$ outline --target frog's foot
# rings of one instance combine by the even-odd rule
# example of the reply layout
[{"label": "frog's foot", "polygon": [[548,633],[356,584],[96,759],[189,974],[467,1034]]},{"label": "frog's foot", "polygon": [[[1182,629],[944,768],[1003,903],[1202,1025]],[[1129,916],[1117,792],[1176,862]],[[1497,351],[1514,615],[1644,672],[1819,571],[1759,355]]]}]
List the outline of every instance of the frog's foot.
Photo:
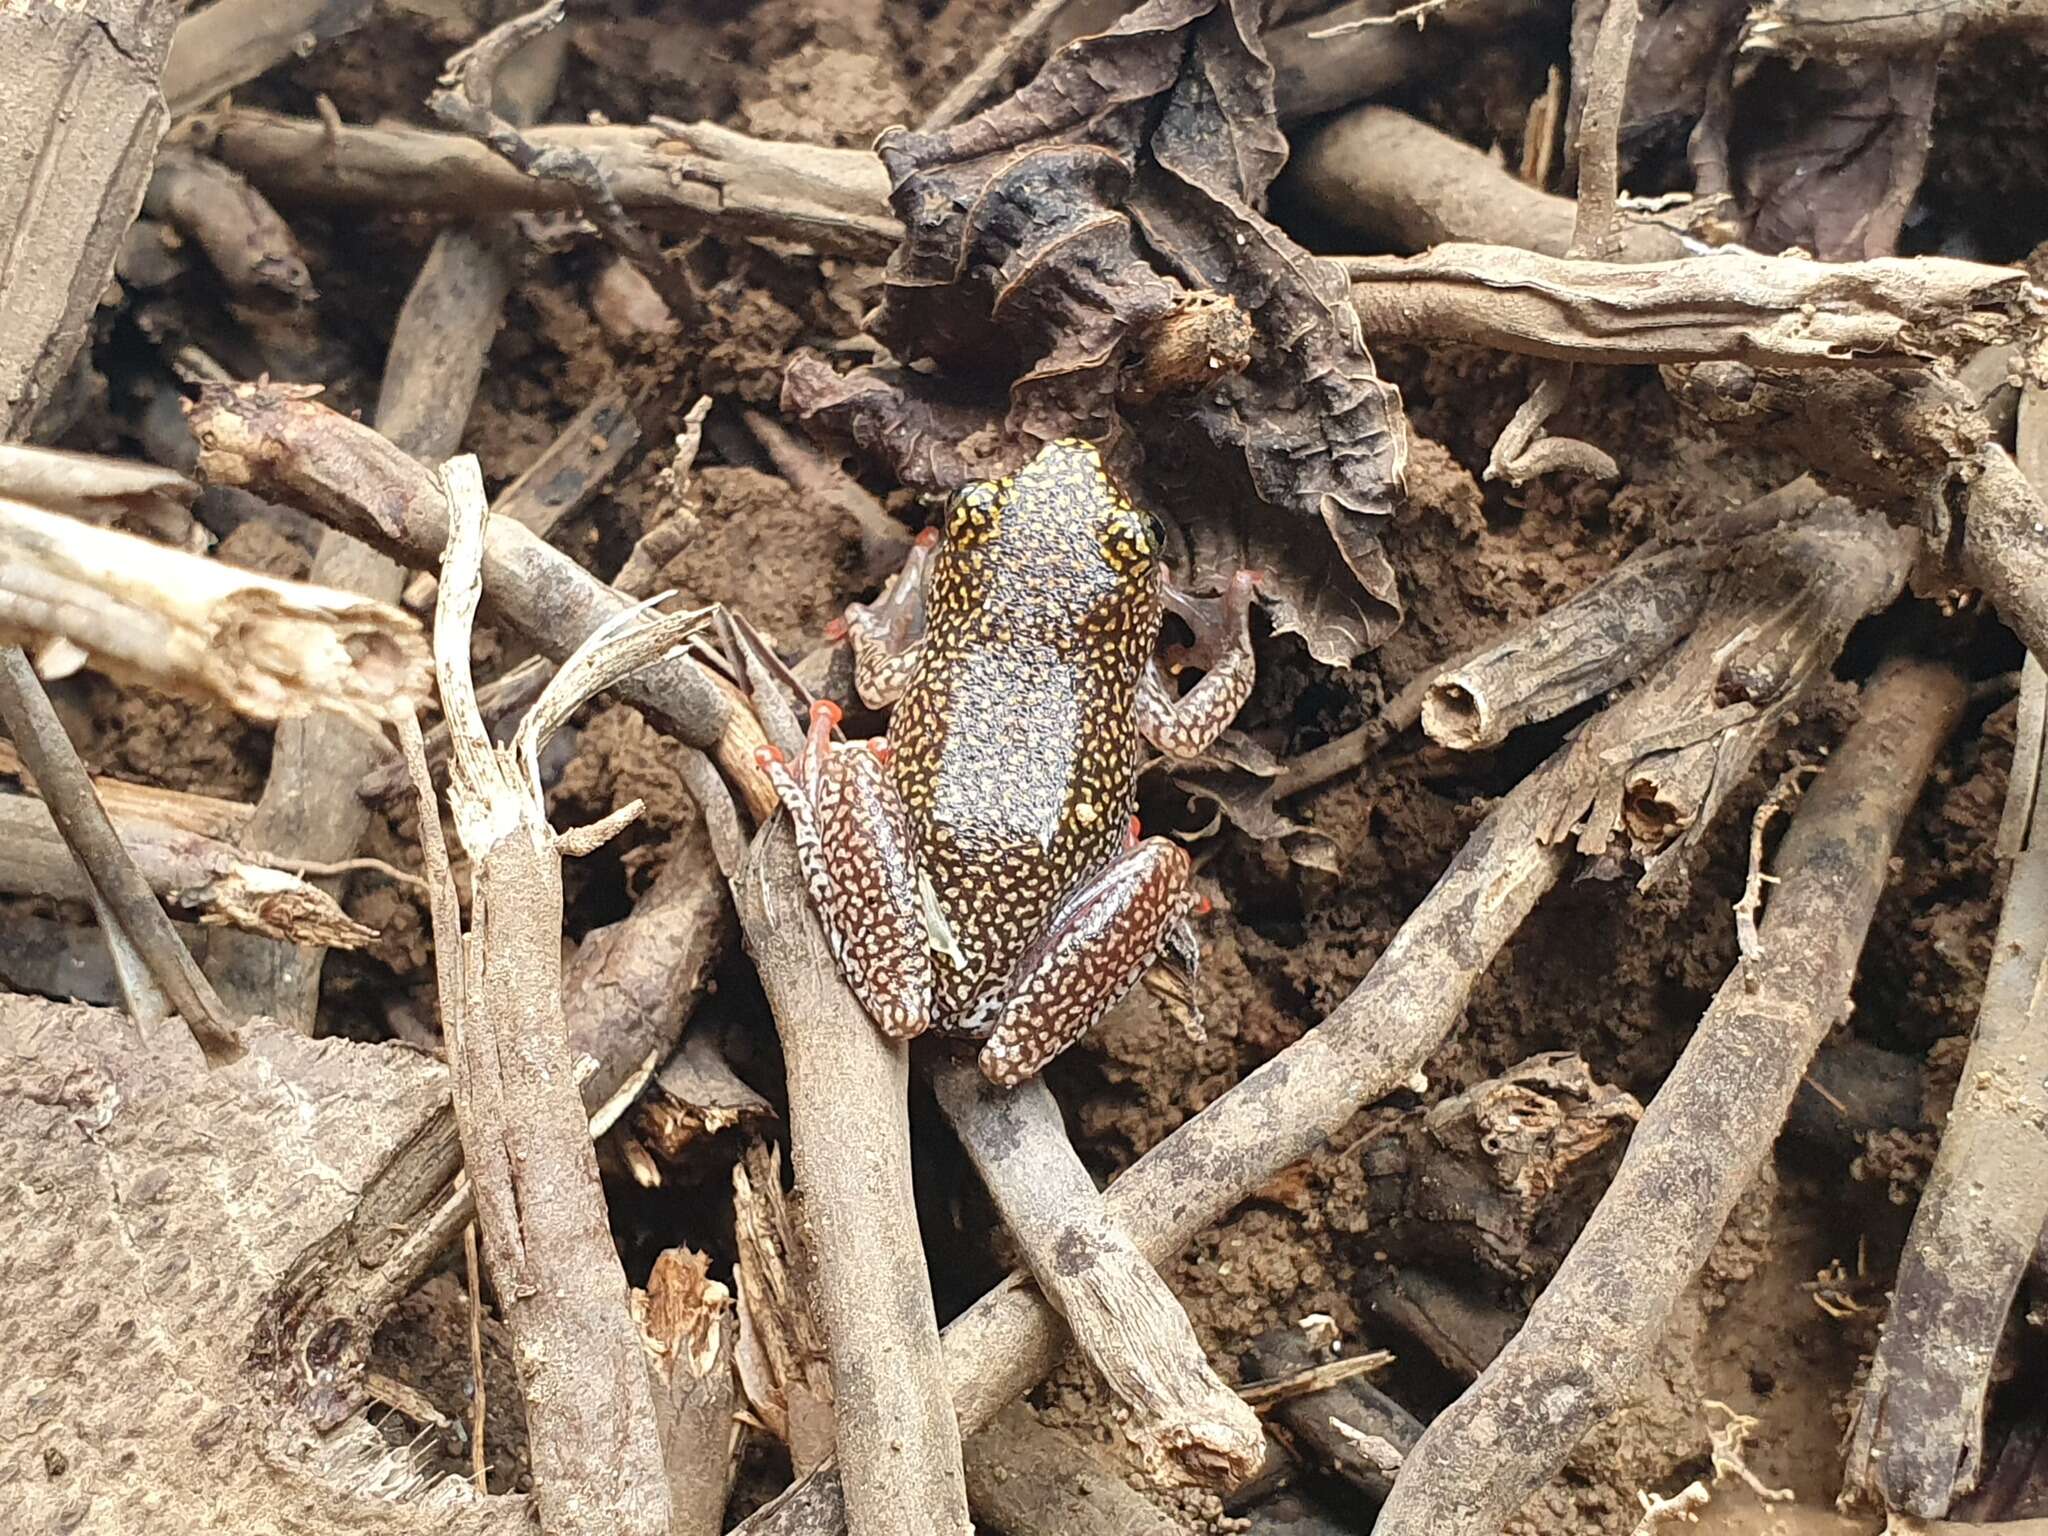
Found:
[{"label": "frog's foot", "polygon": [[1167,948],[1192,990],[1193,968],[1182,945],[1193,948],[1184,920],[1192,902],[1189,858],[1181,846],[1153,837],[1127,849],[1071,897],[1046,932],[1021,958],[993,1030],[978,1056],[983,1073],[998,1086],[1013,1086],[1031,1077],[1082,1036],[1137,982]]},{"label": "frog's foot", "polygon": [[1178,697],[1166,672],[1155,658],[1149,663],[1138,690],[1138,724],[1145,737],[1171,757],[1191,757],[1208,747],[1230,724],[1250,694],[1256,675],[1249,623],[1251,604],[1260,574],[1242,570],[1233,576],[1221,599],[1193,599],[1168,587],[1166,603],[1194,629],[1196,642],[1177,658],[1177,664],[1205,667],[1205,675],[1185,697]]},{"label": "frog's foot", "polygon": [[930,1024],[933,977],[903,811],[887,769],[889,749],[884,739],[835,747],[830,737],[841,711],[828,700],[813,705],[810,732],[795,774],[773,748],[762,749],[761,761],[793,821],[799,863],[837,962],[850,987],[880,1029],[895,1039],[922,1033]]},{"label": "frog's foot", "polygon": [[938,541],[937,530],[927,529],[918,537],[905,564],[874,603],[849,605],[844,618],[827,626],[827,639],[849,638],[854,652],[856,686],[862,700],[872,708],[885,708],[899,699],[917,670],[924,624],[923,588]]}]

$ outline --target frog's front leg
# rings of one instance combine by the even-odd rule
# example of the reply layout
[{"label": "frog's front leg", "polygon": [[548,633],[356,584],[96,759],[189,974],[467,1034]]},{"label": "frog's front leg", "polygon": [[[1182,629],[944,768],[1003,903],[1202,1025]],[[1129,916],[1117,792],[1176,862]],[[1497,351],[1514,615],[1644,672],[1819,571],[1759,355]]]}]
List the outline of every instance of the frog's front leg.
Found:
[{"label": "frog's front leg", "polygon": [[812,708],[811,727],[796,773],[792,774],[775,748],[762,749],[761,761],[793,821],[799,864],[839,966],[850,987],[881,1030],[893,1038],[909,1038],[930,1026],[933,972],[903,809],[887,769],[890,753],[885,739],[835,746],[830,737],[841,716],[837,704],[820,700]]},{"label": "frog's front leg", "polygon": [[1190,885],[1191,864],[1185,849],[1160,837],[1135,842],[1071,896],[1043,935],[1020,959],[993,1030],[978,1055],[982,1072],[998,1086],[1012,1086],[1031,1077],[1082,1036],[1131,988],[1166,948],[1185,977],[1189,1002],[1192,1007],[1195,951],[1184,919],[1195,901]]},{"label": "frog's front leg", "polygon": [[1249,622],[1252,597],[1259,579],[1257,573],[1240,570],[1231,580],[1221,600],[1193,600],[1169,589],[1168,603],[1197,629],[1197,644],[1188,651],[1189,659],[1206,667],[1205,675],[1185,697],[1179,697],[1156,657],[1150,661],[1140,681],[1137,704],[1138,725],[1146,738],[1171,757],[1189,757],[1206,749],[1232,721],[1249,696],[1256,677]]},{"label": "frog's front leg", "polygon": [[928,529],[919,535],[904,566],[874,603],[849,605],[842,619],[827,627],[828,639],[849,638],[854,652],[856,688],[863,702],[877,710],[893,705],[902,695],[916,671],[923,646],[924,611],[923,586],[939,539],[936,530]]}]

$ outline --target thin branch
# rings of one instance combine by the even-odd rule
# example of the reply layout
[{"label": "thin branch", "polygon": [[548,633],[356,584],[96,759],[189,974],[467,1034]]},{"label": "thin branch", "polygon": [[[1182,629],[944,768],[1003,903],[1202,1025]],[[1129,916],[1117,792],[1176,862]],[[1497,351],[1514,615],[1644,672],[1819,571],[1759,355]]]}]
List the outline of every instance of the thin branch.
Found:
[{"label": "thin branch", "polygon": [[[254,488],[273,499],[298,506],[425,569],[435,562],[447,530],[447,507],[430,475],[372,430],[312,401],[302,389],[246,385],[204,386],[189,419],[202,448],[199,470],[207,479]],[[485,578],[495,612],[549,656],[564,657],[591,633],[636,603],[518,525],[493,520],[486,534]],[[688,746],[711,752],[757,818],[772,815],[779,804],[754,755],[766,743],[753,710],[724,682],[691,658],[675,656],[622,683],[620,694],[660,716]],[[717,799],[702,807],[708,816],[721,814]],[[728,797],[721,815],[733,816]]]},{"label": "thin branch", "polygon": [[1081,1350],[1119,1402],[1121,1426],[1150,1476],[1163,1483],[1187,1481],[1226,1489],[1255,1475],[1264,1456],[1264,1435],[1256,1416],[1212,1370],[1181,1305],[1129,1238],[1109,1217],[1101,1194],[1070,1144],[1057,1102],[1039,1079],[1008,1089],[996,1089],[963,1054],[934,1063],[932,1081],[940,1107],[966,1147],[1040,1287],[1060,1311]]},{"label": "thin branch", "polygon": [[0,646],[0,714],[27,769],[34,775],[57,826],[113,922],[204,1051],[218,1063],[241,1056],[240,1031],[206,981],[119,838],[25,654],[16,646]]},{"label": "thin branch", "polygon": [[440,477],[451,533],[434,630],[443,706],[454,736],[450,797],[457,832],[474,865],[473,929],[461,932],[432,785],[424,776],[417,726],[403,728],[408,758],[415,766],[454,1106],[484,1254],[525,1388],[535,1493],[544,1527],[571,1536],[667,1536],[670,1511],[650,1381],[616,1249],[612,1244],[561,1006],[561,848],[590,840],[553,832],[531,783],[530,766],[542,733],[574,707],[564,695],[586,682],[593,685],[681,640],[697,615],[610,633],[565,662],[556,696],[542,698],[512,750],[496,748],[476,712],[469,670],[471,631],[481,592],[486,509],[475,459],[452,459]]},{"label": "thin branch", "polygon": [[1872,914],[1886,882],[1891,848],[1967,695],[1962,677],[1945,665],[1907,661],[1885,667],[1867,689],[1864,712],[1798,810],[1780,853],[1781,884],[1764,922],[1765,950],[1755,991],[1731,975],[1646,1113],[1607,1192],[1516,1338],[1459,1400],[1438,1417],[1408,1458],[1376,1528],[1386,1536],[1491,1536],[1616,1406],[1659,1342],[1672,1308],[1703,1263],[1736,1203],[1766,1158],[1816,1047],[1842,1015]]},{"label": "thin branch", "polygon": [[572,188],[578,208],[596,227],[601,235],[647,279],[677,322],[687,325],[696,319],[703,307],[685,270],[666,261],[656,241],[622,206],[604,169],[594,157],[572,147],[542,147],[527,138],[516,125],[494,111],[493,98],[497,71],[507,55],[562,23],[565,0],[544,0],[543,4],[496,27],[449,61],[441,86],[429,97],[429,109],[442,121],[478,139],[525,174],[539,180],[557,180]]},{"label": "thin branch", "polygon": [[1740,46],[1747,52],[1848,61],[1923,55],[1963,42],[2010,34],[2017,43],[2048,31],[2048,0],[1764,0],[1752,7]]},{"label": "thin branch", "polygon": [[[299,875],[274,868],[246,854],[229,841],[154,818],[147,798],[127,794],[134,786],[109,787],[105,808],[129,858],[154,896],[206,923],[280,940],[359,950],[377,937],[375,931],[349,918],[333,899]],[[61,899],[92,899],[94,882],[72,860],[48,804],[23,796],[0,793],[0,839],[4,839],[9,858],[0,863],[0,889]],[[136,810],[128,802],[139,799],[146,809]]]},{"label": "thin branch", "polygon": [[[1571,246],[1576,212],[1574,201],[1532,188],[1481,150],[1391,107],[1363,106],[1324,123],[1296,142],[1286,178],[1308,206],[1340,227],[1355,231],[1382,249],[1413,253],[1455,240],[1514,247],[1562,258]],[[1663,225],[1631,218],[1624,221],[1616,259],[1634,263],[1667,261],[1692,254],[1686,240]]]},{"label": "thin branch", "polygon": [[[1987,1395],[2016,1296],[2048,1219],[2048,1089],[2039,1064],[2048,1057],[2048,865],[2048,782],[2037,773],[2015,772],[2010,792],[2032,801],[2032,831],[2012,864],[1975,1027],[1937,1155],[1902,1254],[1890,1313],[1856,1409],[1845,1472],[1850,1492],[1880,1495],[1885,1508],[1924,1518],[1940,1518],[1984,1477]],[[2048,689],[2038,666],[2029,668],[2034,714]],[[2021,738],[2017,751],[2038,755],[2041,743]]]},{"label": "thin branch", "polygon": [[2040,336],[2045,299],[2020,270],[1936,257],[1823,263],[1730,250],[1658,263],[1616,264],[1549,256],[1507,247],[1450,242],[1415,257],[1349,257],[1353,301],[1369,334],[1377,339],[1466,343],[1569,362],[1632,364],[1733,359],[1771,367],[1889,368],[1922,365],[1938,357],[1962,359],[1986,347]]},{"label": "thin branch", "polygon": [[[871,153],[753,139],[717,125],[658,119],[646,125],[561,125],[532,129],[525,139],[542,150],[572,151],[592,159],[623,208],[656,229],[682,231],[713,229],[734,236],[763,235],[804,244],[820,253],[881,262],[901,240],[901,225],[889,206],[887,173]],[[249,178],[281,204],[297,201],[373,207],[455,218],[531,210],[574,211],[580,206],[576,189],[561,181],[531,178],[473,138],[395,125],[360,127],[237,109],[187,124],[190,139]]]},{"label": "thin branch", "polygon": [[781,1037],[787,1070],[791,1145],[809,1236],[818,1303],[830,1355],[837,1427],[837,1460],[851,1536],[969,1536],[969,1521],[960,1450],[961,1429],[949,1394],[911,1186],[905,1043],[885,1037],[842,981],[806,892],[787,819],[779,816],[762,828],[737,887],[742,924]]}]

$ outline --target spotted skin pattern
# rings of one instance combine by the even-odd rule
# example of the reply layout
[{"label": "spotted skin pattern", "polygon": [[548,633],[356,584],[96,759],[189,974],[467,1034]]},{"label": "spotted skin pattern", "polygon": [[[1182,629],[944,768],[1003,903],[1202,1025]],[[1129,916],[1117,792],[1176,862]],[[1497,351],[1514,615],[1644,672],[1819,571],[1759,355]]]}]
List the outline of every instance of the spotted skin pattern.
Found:
[{"label": "spotted skin pattern", "polygon": [[[886,756],[828,741],[837,714],[815,716],[802,781],[775,763],[777,789],[796,818],[800,859],[849,984],[888,1034],[934,1031],[982,1040],[981,1069],[1002,1086],[1025,1081],[1085,1032],[1163,955],[1191,1000],[1197,951],[1186,918],[1193,904],[1187,853],[1166,839],[1138,839],[1132,815],[1140,732],[1179,756],[1203,749],[1225,727],[1250,688],[1249,578],[1234,582],[1227,602],[1241,633],[1186,699],[1177,701],[1153,659],[1161,622],[1160,526],[1118,490],[1091,444],[1062,439],[1010,478],[968,486],[951,499],[942,542],[921,546],[884,599],[847,615],[862,696],[877,707],[898,693]],[[921,596],[922,636],[910,634]]]}]

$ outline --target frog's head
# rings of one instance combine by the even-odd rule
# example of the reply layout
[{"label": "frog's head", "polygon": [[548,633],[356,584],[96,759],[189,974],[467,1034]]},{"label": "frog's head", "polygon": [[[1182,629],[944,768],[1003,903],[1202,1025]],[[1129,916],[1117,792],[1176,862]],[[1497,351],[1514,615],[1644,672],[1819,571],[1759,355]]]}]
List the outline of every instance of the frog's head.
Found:
[{"label": "frog's head", "polygon": [[1024,577],[1049,600],[1092,603],[1117,593],[1156,593],[1165,533],[1157,517],[1133,504],[1110,474],[1096,446],[1080,439],[1060,439],[1047,444],[1023,468],[1003,479],[973,483],[954,493],[947,505],[945,535],[947,547],[969,557],[990,576],[1013,574]]}]

